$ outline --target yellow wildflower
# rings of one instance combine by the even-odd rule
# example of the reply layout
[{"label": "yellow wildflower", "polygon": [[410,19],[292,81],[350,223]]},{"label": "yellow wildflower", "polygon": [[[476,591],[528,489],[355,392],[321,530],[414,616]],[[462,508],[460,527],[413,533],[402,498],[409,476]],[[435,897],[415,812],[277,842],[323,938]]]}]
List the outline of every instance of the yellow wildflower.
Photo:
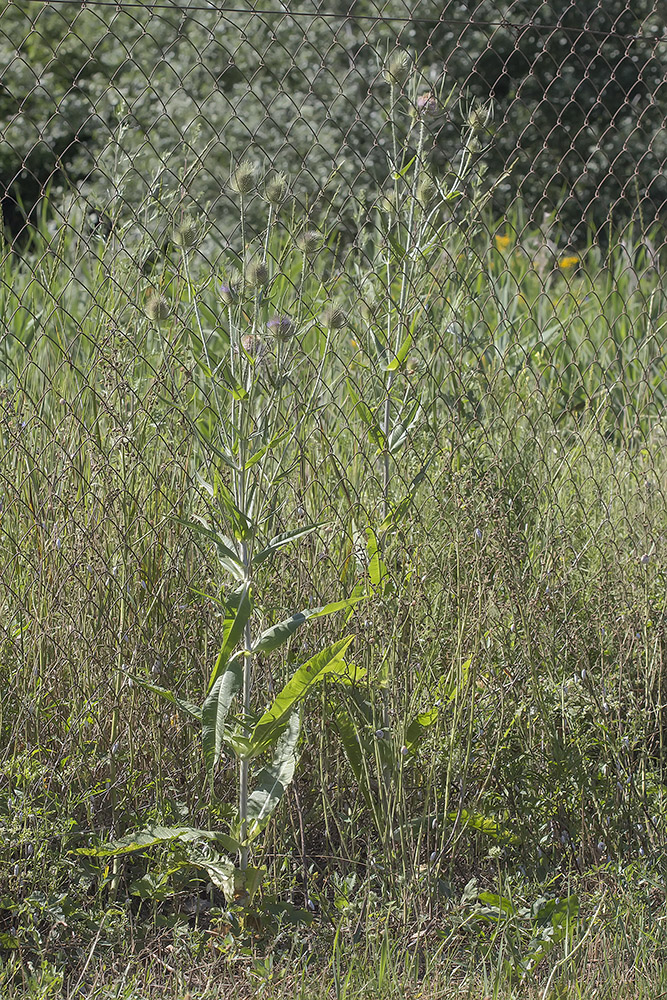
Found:
[{"label": "yellow wildflower", "polygon": [[578,256],[574,255],[569,255],[561,258],[558,265],[560,269],[567,270],[577,266],[580,264],[580,260]]},{"label": "yellow wildflower", "polygon": [[497,234],[495,237],[495,243],[498,250],[502,251],[506,250],[509,246],[511,242],[511,238],[509,235],[505,235]]}]

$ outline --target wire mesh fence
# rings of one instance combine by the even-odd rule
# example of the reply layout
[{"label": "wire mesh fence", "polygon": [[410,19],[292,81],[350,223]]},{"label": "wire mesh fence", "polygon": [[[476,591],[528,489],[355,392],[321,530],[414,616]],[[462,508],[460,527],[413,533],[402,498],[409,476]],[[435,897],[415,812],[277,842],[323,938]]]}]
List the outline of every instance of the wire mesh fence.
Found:
[{"label": "wire mesh fence", "polygon": [[[260,12],[247,5],[4,2],[0,14],[3,218],[1,307],[2,493],[2,822],[17,837],[0,882],[25,896],[45,879],[34,859],[100,842],[154,822],[211,829],[227,821],[241,863],[279,867],[285,853],[299,859],[300,898],[313,901],[312,866],[384,856],[386,868],[418,880],[465,850],[481,864],[489,849],[584,867],[641,841],[647,851],[664,840],[663,785],[666,305],[665,288],[667,28],[658,2],[346,4],[287,6],[267,0]],[[141,899],[149,884],[116,866],[102,877]],[[271,774],[288,787],[280,830],[265,825],[281,796],[266,790]],[[290,711],[303,702],[299,754],[313,765],[294,774],[298,730]],[[214,862],[189,848],[189,861],[217,885]],[[82,881],[100,875],[82,855],[77,870]]]}]

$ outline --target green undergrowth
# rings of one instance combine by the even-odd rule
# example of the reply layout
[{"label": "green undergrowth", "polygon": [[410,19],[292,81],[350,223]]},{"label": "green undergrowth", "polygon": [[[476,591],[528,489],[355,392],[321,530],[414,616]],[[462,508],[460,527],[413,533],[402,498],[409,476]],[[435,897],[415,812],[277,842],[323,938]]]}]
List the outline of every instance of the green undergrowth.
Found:
[{"label": "green undergrowth", "polygon": [[[491,220],[480,158],[489,108],[464,107],[461,144],[446,172],[434,179],[428,159],[428,107],[414,93],[407,145],[394,133],[389,186],[370,205],[354,249],[340,247],[325,216],[302,225],[284,179],[243,161],[232,176],[242,240],[222,246],[190,205],[170,219],[118,225],[93,242],[82,238],[76,219],[53,221],[47,207],[22,257],[6,246],[1,262],[0,427],[2,446],[0,881],[0,980],[6,996],[205,997],[216,993],[316,996],[606,996],[642,997],[664,980],[665,718],[665,304],[655,235],[622,234],[603,251],[594,238],[574,251],[553,221],[532,229],[520,215]],[[394,112],[410,69],[399,60],[388,75]]]}]

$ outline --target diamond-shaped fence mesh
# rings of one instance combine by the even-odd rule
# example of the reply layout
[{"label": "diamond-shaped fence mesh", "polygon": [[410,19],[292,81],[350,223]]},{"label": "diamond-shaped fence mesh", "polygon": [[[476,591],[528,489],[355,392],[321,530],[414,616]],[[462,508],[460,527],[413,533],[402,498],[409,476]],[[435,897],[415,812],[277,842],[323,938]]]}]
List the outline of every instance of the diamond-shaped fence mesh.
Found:
[{"label": "diamond-shaped fence mesh", "polygon": [[[2,743],[7,753],[0,802],[8,823],[27,830],[35,800],[55,832],[76,845],[157,821],[221,822],[245,783],[242,743],[297,665],[351,633],[356,638],[346,657],[356,683],[316,685],[302,710],[301,765],[280,834],[261,842],[267,859],[292,850],[306,859],[351,855],[358,841],[374,837],[414,872],[452,856],[473,826],[480,840],[501,817],[514,832],[502,850],[524,842],[533,815],[533,848],[590,861],[610,850],[609,816],[628,815],[615,831],[617,848],[642,816],[646,839],[660,838],[658,809],[637,774],[662,769],[665,510],[665,221],[667,217],[667,26],[659,0],[551,2],[369,2],[287,5],[267,0],[258,11],[248,5],[3,2],[0,11],[0,176],[4,230],[0,278]],[[555,771],[542,725],[564,741],[576,731],[581,762],[594,744],[616,764],[607,773]],[[349,605],[302,625],[292,615],[342,601]],[[448,822],[414,826],[430,810]],[[207,694],[203,748],[197,711]],[[245,625],[241,613],[250,590],[254,605]]]}]

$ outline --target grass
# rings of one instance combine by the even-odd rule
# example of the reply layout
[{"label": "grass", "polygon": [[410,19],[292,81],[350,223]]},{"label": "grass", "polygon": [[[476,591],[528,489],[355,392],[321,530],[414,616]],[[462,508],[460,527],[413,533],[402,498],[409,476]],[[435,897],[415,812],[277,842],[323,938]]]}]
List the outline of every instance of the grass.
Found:
[{"label": "grass", "polygon": [[[658,996],[664,983],[665,695],[665,296],[659,272],[659,233],[571,249],[555,224],[538,231],[520,216],[490,220],[470,155],[423,198],[423,124],[416,118],[415,158],[368,214],[354,250],[328,241],[326,217],[311,256],[296,211],[270,212],[265,231],[247,234],[254,262],[266,261],[269,277],[249,287],[248,255],[179,213],[175,246],[167,229],[119,219],[106,240],[84,241],[77,225],[46,213],[20,255],[7,245],[0,261],[3,476],[0,937],[4,997],[271,996]],[[261,755],[247,750],[297,669],[349,634],[355,636],[341,671],[298,695],[298,754],[273,729]],[[290,634],[288,642],[256,649],[257,637],[298,610],[348,602]],[[243,782],[256,789],[278,772],[281,785],[256,828]],[[290,531],[295,541],[254,562],[261,541]],[[465,209],[452,211],[465,165],[475,196]],[[215,679],[233,680],[234,655],[248,679],[226,699]],[[213,728],[178,704],[211,705],[217,697]],[[253,605],[242,623],[234,557]],[[200,530],[202,518],[218,532],[216,544]]]}]

